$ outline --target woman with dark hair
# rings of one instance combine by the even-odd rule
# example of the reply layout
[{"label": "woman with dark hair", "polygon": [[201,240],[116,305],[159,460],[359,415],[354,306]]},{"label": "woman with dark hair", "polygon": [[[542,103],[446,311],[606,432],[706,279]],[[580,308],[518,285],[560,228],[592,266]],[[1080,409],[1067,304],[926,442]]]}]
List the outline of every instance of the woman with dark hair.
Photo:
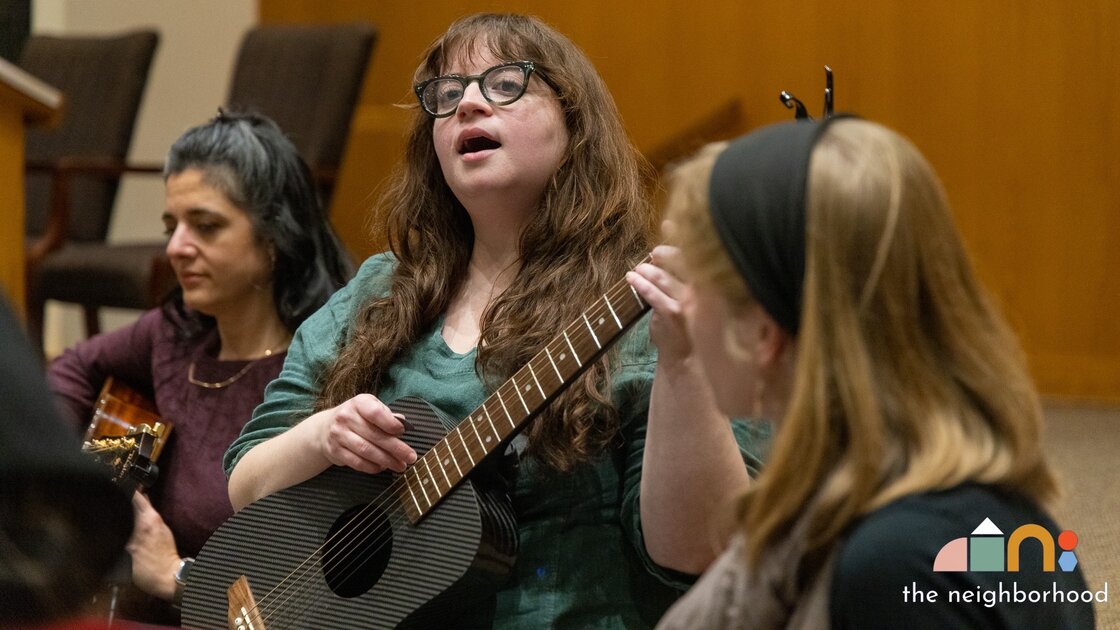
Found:
[{"label": "woman with dark hair", "polygon": [[[263,116],[220,113],[216,119],[188,131],[171,146],[165,167],[166,201],[163,219],[168,235],[167,253],[180,284],[162,307],[143,314],[135,324],[86,340],[65,351],[49,368],[48,379],[58,398],[84,428],[103,382],[110,376],[153,400],[163,420],[173,425],[169,446],[159,461],[160,477],[148,495],[135,494],[136,528],[130,546],[133,580],[138,588],[168,603],[175,599],[177,577],[213,530],[232,514],[220,457],[261,400],[265,385],[278,374],[294,330],[350,277],[350,264],[318,201],[309,169],[279,128]],[[147,618],[167,622],[175,619],[168,606]]]},{"label": "woman with dark hair", "polygon": [[[370,473],[405,471],[418,455],[403,439],[406,424],[386,406],[404,396],[420,396],[452,417],[461,420],[595,302],[649,251],[653,214],[645,196],[647,168],[627,138],[613,100],[589,60],[570,40],[535,18],[484,13],[459,20],[429,48],[414,76],[418,105],[404,160],[381,204],[392,251],[366,260],[355,279],[297,331],[282,373],[226,457],[232,502],[238,508],[339,465]],[[705,420],[713,409],[698,376],[652,388],[656,361],[644,319],[552,402],[511,443],[518,465],[506,473],[517,525],[517,561],[493,602],[471,608],[455,627],[648,627],[686,585],[678,571],[698,573],[714,555],[710,546],[693,544],[716,503],[747,483],[747,466],[726,419],[709,422],[714,429],[677,437],[679,447],[706,453],[704,458],[650,457],[645,437],[667,421],[650,413],[652,398],[677,404],[661,406],[663,415],[688,411]],[[555,382],[572,358],[561,350],[537,381]],[[492,420],[509,422],[526,401],[507,389],[513,407]],[[669,468],[681,473],[677,481],[648,488],[646,477],[670,478]]]},{"label": "woman with dark hair", "polygon": [[732,142],[710,146],[676,170],[669,190],[667,236],[676,247],[661,245],[630,279],[660,315],[682,327],[724,413],[763,415],[776,421],[775,443],[765,469],[738,502],[738,527],[719,559],[662,620],[663,628],[1063,628],[1093,628],[1092,597],[1076,564],[1076,534],[1062,531],[1043,508],[1058,494],[1056,480],[1042,450],[1042,408],[1015,338],[972,272],[937,175],[916,148],[898,133],[864,119],[840,117],[767,126]]}]

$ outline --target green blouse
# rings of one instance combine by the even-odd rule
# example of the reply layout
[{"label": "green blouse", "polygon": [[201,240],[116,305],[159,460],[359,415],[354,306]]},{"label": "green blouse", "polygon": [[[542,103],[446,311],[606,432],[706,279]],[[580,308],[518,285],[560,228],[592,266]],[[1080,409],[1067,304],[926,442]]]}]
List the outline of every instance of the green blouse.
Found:
[{"label": "green blouse", "polygon": [[[508,581],[497,595],[494,628],[650,628],[693,579],[655,565],[645,551],[639,515],[639,493],[648,406],[656,356],[648,336],[648,321],[641,321],[619,341],[618,370],[612,375],[613,401],[622,419],[622,435],[615,448],[567,473],[558,472],[529,457],[522,459],[510,491],[519,529],[519,554]],[[394,258],[384,253],[367,259],[353,280],[297,330],[280,376],[266,388],[265,398],[225,455],[227,475],[244,453],[257,444],[280,433],[310,414],[319,389],[315,378],[331,365],[357,308],[369,296],[387,294]],[[462,419],[489,395],[475,371],[475,350],[460,355],[447,347],[437,322],[389,371],[378,397],[388,403],[405,396],[419,396],[451,416]],[[736,422],[733,426],[746,462],[753,468],[767,435],[756,425]]]}]

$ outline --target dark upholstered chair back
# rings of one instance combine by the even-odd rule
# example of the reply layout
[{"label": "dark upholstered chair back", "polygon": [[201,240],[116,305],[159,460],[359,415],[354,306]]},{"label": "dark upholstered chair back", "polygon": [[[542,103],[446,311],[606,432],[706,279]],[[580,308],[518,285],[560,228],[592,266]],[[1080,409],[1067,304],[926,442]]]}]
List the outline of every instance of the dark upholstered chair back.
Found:
[{"label": "dark upholstered chair back", "polygon": [[[366,24],[337,25],[267,25],[253,28],[244,37],[236,60],[226,104],[229,109],[256,112],[272,118],[285,131],[310,166],[318,182],[323,204],[328,210],[335,175],[341,163],[351,121],[377,34],[373,26]],[[64,248],[43,265],[38,301],[29,298],[29,322],[46,298],[83,305],[88,335],[99,331],[98,309],[103,306],[137,309],[153,308],[176,282],[164,251],[165,241],[144,243],[116,244],[98,243]]]},{"label": "dark upholstered chair back", "polygon": [[[376,37],[376,30],[370,24],[357,23],[340,25],[264,25],[250,30],[242,42],[231,81],[227,104],[231,109],[253,111],[269,116],[285,131],[312,169],[318,173],[334,172],[341,162],[353,112],[359,96],[363,78]],[[329,199],[323,199],[324,204],[329,206]]]},{"label": "dark upholstered chair back", "polygon": [[[23,69],[62,91],[65,99],[61,123],[52,129],[31,129],[27,131],[25,156],[28,163],[43,162],[55,163],[67,159],[123,161],[127,155],[140,102],[159,36],[150,30],[111,37],[58,37],[35,35],[28,38],[18,63]],[[75,241],[100,241],[105,239],[120,177],[76,177],[71,182],[68,238]],[[51,202],[51,173],[30,171],[26,179],[26,233],[30,236],[40,236],[45,229]]]}]

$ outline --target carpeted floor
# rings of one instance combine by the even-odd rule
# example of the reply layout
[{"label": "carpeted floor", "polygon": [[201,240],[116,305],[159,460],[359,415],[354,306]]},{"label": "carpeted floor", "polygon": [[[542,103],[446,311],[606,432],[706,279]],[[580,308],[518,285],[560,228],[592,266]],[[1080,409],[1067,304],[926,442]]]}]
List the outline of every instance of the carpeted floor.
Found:
[{"label": "carpeted floor", "polygon": [[1107,630],[1120,630],[1120,473],[1117,469],[1120,451],[1120,408],[1082,407],[1053,403],[1047,405],[1045,444],[1051,462],[1058,471],[1065,491],[1063,500],[1056,505],[1055,516],[1062,527],[1075,531],[1079,539],[1076,552],[1083,571],[1092,590],[1100,590],[1108,583],[1108,603],[1096,605],[1098,629]]}]

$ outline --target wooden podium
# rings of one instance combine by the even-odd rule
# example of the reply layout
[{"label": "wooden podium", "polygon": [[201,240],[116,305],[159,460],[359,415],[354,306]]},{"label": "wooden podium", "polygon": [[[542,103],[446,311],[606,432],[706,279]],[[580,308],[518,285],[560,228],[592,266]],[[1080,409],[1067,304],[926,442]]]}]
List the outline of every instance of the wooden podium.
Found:
[{"label": "wooden podium", "polygon": [[6,293],[14,311],[22,315],[24,311],[25,271],[25,221],[24,152],[25,125],[56,125],[61,117],[63,97],[61,92],[37,79],[4,59],[0,59],[0,285]]}]

